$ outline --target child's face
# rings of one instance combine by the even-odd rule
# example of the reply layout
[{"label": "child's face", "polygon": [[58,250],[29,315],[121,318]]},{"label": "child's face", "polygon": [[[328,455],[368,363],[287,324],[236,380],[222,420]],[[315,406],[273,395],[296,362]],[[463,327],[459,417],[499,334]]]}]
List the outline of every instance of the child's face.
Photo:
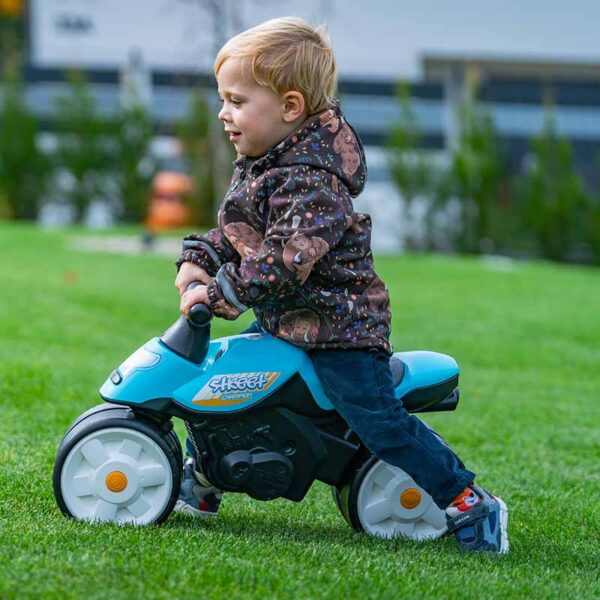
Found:
[{"label": "child's face", "polygon": [[229,58],[223,63],[217,76],[218,92],[223,104],[218,117],[224,124],[225,130],[229,132],[229,139],[233,143],[238,154],[254,157],[262,156],[271,148],[287,137],[296,127],[297,121],[290,122],[288,102],[270,89],[258,85],[253,79],[247,68],[244,73],[240,59]]}]

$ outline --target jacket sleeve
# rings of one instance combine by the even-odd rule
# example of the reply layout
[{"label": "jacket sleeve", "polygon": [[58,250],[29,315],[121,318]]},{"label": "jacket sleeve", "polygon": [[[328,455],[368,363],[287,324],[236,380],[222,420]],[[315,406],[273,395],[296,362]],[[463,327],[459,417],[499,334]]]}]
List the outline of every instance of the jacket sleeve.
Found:
[{"label": "jacket sleeve", "polygon": [[247,309],[269,298],[285,296],[305,282],[316,262],[339,242],[352,220],[352,206],[345,189],[332,174],[321,171],[312,170],[307,173],[291,174],[285,181],[269,198],[269,214],[265,235],[256,251],[248,252],[241,260],[239,265],[229,262],[220,267],[214,280],[208,286],[207,291],[211,307],[216,315],[228,319],[234,319]]},{"label": "jacket sleeve", "polygon": [[194,263],[204,269],[209,275],[214,277],[217,272],[222,265],[229,262],[239,264],[240,256],[230,244],[219,228],[215,228],[204,234],[191,234],[184,237],[181,254],[179,258],[175,263],[178,270],[183,263],[187,261]]}]

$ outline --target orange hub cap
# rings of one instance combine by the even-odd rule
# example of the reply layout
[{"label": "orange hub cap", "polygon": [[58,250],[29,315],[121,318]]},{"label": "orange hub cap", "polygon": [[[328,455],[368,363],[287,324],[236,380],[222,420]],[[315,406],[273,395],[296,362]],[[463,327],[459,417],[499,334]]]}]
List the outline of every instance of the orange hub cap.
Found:
[{"label": "orange hub cap", "polygon": [[117,493],[123,491],[127,487],[128,481],[126,475],[120,471],[116,470],[111,472],[106,476],[105,480],[106,488],[112,492]]},{"label": "orange hub cap", "polygon": [[405,508],[410,509],[414,508],[420,504],[421,498],[421,494],[419,490],[415,488],[409,488],[404,490],[400,498],[400,504]]}]

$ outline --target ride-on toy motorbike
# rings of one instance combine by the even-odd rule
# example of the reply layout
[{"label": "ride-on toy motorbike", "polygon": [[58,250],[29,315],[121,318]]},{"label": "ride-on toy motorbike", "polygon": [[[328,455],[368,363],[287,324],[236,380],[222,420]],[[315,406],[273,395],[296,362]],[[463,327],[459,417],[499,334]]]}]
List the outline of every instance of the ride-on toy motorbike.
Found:
[{"label": "ride-on toy motorbike", "polygon": [[[325,394],[308,355],[302,350],[265,332],[235,335],[210,341],[210,309],[200,304],[191,309],[189,320],[181,316],[163,335],[147,342],[115,369],[99,391],[104,403],[83,413],[68,429],[59,447],[53,475],[54,494],[61,511],[74,519],[139,524],[161,523],[169,516],[177,499],[182,475],[182,451],[171,420],[173,416],[183,419],[204,475],[213,485],[226,491],[243,493],[262,501],[281,497],[300,502],[316,479],[331,486],[336,504],[346,520],[356,530],[387,537],[399,535],[414,539],[436,538],[447,532],[445,515],[407,473],[374,457],[336,412]],[[432,352],[399,352],[390,359],[396,395],[410,413],[454,410],[458,402],[458,366],[452,357]]]}]

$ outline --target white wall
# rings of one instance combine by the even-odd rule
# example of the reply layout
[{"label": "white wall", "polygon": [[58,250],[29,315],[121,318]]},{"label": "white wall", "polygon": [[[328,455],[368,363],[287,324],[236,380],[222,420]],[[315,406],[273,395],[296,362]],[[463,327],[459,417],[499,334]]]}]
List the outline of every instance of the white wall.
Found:
[{"label": "white wall", "polygon": [[[220,0],[227,13],[224,36],[276,16],[297,15],[315,24],[323,22],[328,24],[342,75],[347,77],[391,79],[418,76],[420,56],[425,52],[444,54],[469,54],[600,61],[600,38],[597,34],[597,25],[600,20],[600,3],[587,0],[572,0],[566,3],[561,0],[418,0],[375,0],[369,3],[357,0]],[[142,49],[147,64],[154,68],[181,70],[197,69],[209,72],[214,49],[213,22],[203,0],[31,0],[32,59],[37,65],[48,67],[81,64],[116,68],[125,61],[132,47]]]}]

